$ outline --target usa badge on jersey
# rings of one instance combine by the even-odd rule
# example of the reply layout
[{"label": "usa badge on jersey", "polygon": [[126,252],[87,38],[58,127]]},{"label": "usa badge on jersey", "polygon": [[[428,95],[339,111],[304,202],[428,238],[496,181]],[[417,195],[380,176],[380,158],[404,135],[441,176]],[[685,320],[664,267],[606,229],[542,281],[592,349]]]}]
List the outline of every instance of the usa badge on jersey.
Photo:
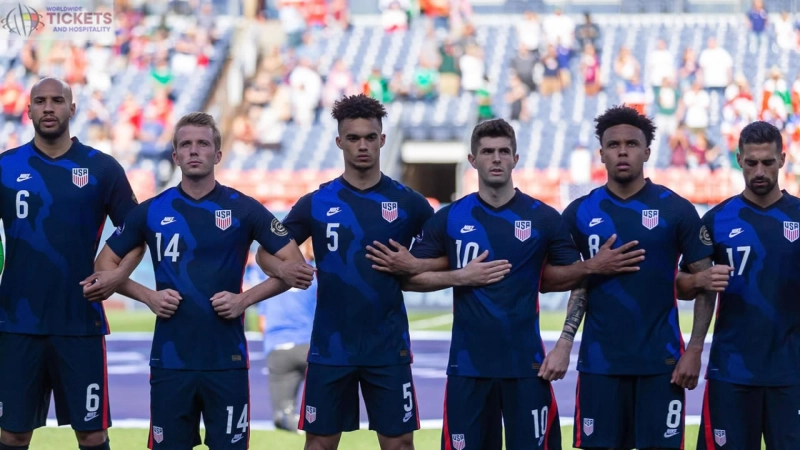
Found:
[{"label": "usa badge on jersey", "polygon": [[73,184],[80,188],[84,187],[88,183],[89,179],[89,168],[72,168],[72,180]]},{"label": "usa badge on jersey", "polygon": [[306,419],[308,423],[313,423],[316,419],[316,407],[310,406],[306,406],[305,415]]},{"label": "usa badge on jersey", "polygon": [[531,221],[515,221],[515,237],[522,242],[523,242],[530,238],[531,234]]},{"label": "usa badge on jersey", "polygon": [[215,210],[215,223],[218,228],[224,231],[231,226],[232,222],[232,217],[231,210]]},{"label": "usa badge on jersey", "polygon": [[453,447],[454,449],[458,450],[462,450],[466,447],[465,440],[465,435],[463,434],[454,434],[451,436]]},{"label": "usa badge on jersey", "polygon": [[791,242],[796,241],[800,235],[800,223],[796,222],[783,221],[783,227],[784,237]]},{"label": "usa badge on jersey", "polygon": [[583,431],[586,436],[590,436],[593,432],[594,426],[594,419],[590,418],[584,418],[583,421]]},{"label": "usa badge on jersey", "polygon": [[659,220],[659,210],[642,210],[642,222],[643,226],[650,230],[658,226]]},{"label": "usa badge on jersey", "polygon": [[382,202],[382,216],[386,221],[390,223],[394,221],[398,218],[399,211],[398,210],[398,206],[397,202]]},{"label": "usa badge on jersey", "polygon": [[718,446],[723,446],[726,444],[726,431],[724,430],[715,429],[714,432],[714,439]]},{"label": "usa badge on jersey", "polygon": [[161,443],[163,440],[163,430],[161,427],[153,426],[152,433],[153,431],[153,438],[157,443]]}]

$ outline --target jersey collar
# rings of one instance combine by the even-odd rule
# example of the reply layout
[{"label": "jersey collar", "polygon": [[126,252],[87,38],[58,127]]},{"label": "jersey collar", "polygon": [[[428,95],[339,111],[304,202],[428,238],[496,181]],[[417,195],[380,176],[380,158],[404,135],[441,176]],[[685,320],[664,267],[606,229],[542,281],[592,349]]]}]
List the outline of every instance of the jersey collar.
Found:
[{"label": "jersey collar", "polygon": [[29,144],[32,150],[38,155],[42,158],[49,161],[57,161],[66,158],[72,154],[76,148],[82,145],[82,144],[77,137],[71,137],[72,143],[67,152],[55,158],[50,157],[39,149],[32,138]]},{"label": "jersey collar", "polygon": [[491,205],[483,199],[480,196],[478,192],[474,194],[480,204],[486,208],[493,211],[500,211],[508,208],[514,204],[517,200],[521,194],[518,188],[515,188],[515,192],[513,197],[507,202],[499,207],[495,207]]},{"label": "jersey collar", "polygon": [[745,197],[742,193],[738,195],[742,202],[754,209],[761,211],[766,211],[781,206],[784,202],[788,200],[789,194],[783,188],[781,191],[783,195],[777,200],[771,204],[765,207],[763,207],[754,203]]},{"label": "jersey collar", "polygon": [[201,203],[215,196],[220,192],[221,188],[220,182],[216,181],[213,189],[208,193],[202,197],[198,199],[193,198],[184,191],[180,183],[176,187],[179,194],[189,201],[196,203]]},{"label": "jersey collar", "polygon": [[645,183],[643,187],[638,191],[629,197],[624,199],[620,197],[614,193],[608,188],[607,184],[603,186],[603,188],[608,196],[619,202],[628,202],[634,200],[644,194],[652,186],[652,182],[649,178],[645,178]]},{"label": "jersey collar", "polygon": [[340,183],[348,189],[353,191],[359,194],[366,194],[377,190],[382,187],[385,183],[388,177],[382,173],[379,181],[374,185],[366,189],[359,189],[355,187],[344,179],[343,175],[337,178]]}]

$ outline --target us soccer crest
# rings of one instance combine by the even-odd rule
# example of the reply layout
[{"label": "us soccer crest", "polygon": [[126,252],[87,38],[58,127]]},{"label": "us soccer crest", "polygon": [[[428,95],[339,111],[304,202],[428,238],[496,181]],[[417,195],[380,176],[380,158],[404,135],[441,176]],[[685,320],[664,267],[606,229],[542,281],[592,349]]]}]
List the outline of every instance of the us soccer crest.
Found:
[{"label": "us soccer crest", "polygon": [[658,226],[659,220],[659,210],[642,210],[642,222],[643,226],[650,230]]},{"label": "us soccer crest", "polygon": [[783,232],[785,238],[791,242],[793,242],[800,237],[800,223],[794,222],[784,221],[783,224],[784,225]]},{"label": "us soccer crest", "polygon": [[232,219],[231,210],[215,210],[215,222],[217,227],[223,231],[230,227],[232,223]]},{"label": "us soccer crest", "polygon": [[522,242],[523,242],[530,238],[531,234],[531,221],[515,221],[515,237]]},{"label": "us soccer crest", "polygon": [[163,430],[161,427],[153,426],[152,433],[153,431],[153,438],[157,443],[161,443],[163,440]]},{"label": "us soccer crest", "polygon": [[586,436],[590,436],[593,432],[594,426],[594,419],[588,418],[584,418],[583,421],[583,431]]},{"label": "us soccer crest", "polygon": [[452,440],[453,448],[457,450],[462,450],[466,447],[465,442],[465,438],[464,434],[453,434],[452,436]]},{"label": "us soccer crest", "polygon": [[716,443],[720,446],[724,446],[726,443],[726,432],[725,430],[721,430],[715,429],[714,432],[714,439]]},{"label": "us soccer crest", "polygon": [[391,222],[395,221],[398,217],[398,207],[397,202],[382,202],[382,216],[386,221]]},{"label": "us soccer crest", "polygon": [[88,183],[89,179],[89,168],[72,168],[72,180],[73,184],[80,188],[84,187]]},{"label": "us soccer crest", "polygon": [[312,406],[306,406],[305,411],[305,416],[308,423],[313,423],[316,419],[316,408]]}]

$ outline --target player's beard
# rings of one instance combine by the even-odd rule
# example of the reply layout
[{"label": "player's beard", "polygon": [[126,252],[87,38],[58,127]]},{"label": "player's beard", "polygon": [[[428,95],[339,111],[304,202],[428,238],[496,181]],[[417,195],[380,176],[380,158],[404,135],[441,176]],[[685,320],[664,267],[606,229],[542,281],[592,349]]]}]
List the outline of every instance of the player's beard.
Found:
[{"label": "player's beard", "polygon": [[58,122],[58,126],[55,130],[51,131],[46,131],[42,130],[41,125],[41,121],[44,119],[42,118],[37,122],[33,122],[34,129],[36,134],[46,140],[55,140],[62,136],[66,131],[68,127],[68,121],[63,121],[57,118],[56,119]]},{"label": "player's beard", "polygon": [[[761,196],[768,194],[774,189],[776,185],[776,181],[766,177],[761,178],[755,178],[751,179],[748,183],[748,188],[755,194]],[[758,181],[763,181],[766,183],[762,185],[754,184]]]}]

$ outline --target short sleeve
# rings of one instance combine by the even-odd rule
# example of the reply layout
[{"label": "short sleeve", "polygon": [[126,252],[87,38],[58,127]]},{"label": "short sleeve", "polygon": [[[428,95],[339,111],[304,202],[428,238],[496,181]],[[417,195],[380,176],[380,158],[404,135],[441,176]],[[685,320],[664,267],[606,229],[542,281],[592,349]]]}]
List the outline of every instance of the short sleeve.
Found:
[{"label": "short sleeve", "polygon": [[310,225],[312,217],[311,210],[313,193],[302,196],[292,208],[287,216],[283,219],[283,225],[291,237],[299,245],[306,241],[310,237],[311,231]]},{"label": "short sleeve", "polygon": [[555,213],[553,218],[554,230],[548,246],[548,263],[552,265],[569,265],[581,260],[580,254],[575,245],[567,223],[561,215]]},{"label": "short sleeve", "polygon": [[430,219],[434,216],[435,212],[433,208],[425,197],[419,194],[419,206],[415,208],[416,214],[415,233],[421,231],[425,224]]},{"label": "short sleeve", "polygon": [[251,221],[252,233],[251,237],[256,241],[269,253],[274,255],[292,241],[288,231],[285,227],[275,216],[257,201],[252,200],[251,213],[247,216]]},{"label": "short sleeve", "polygon": [[[704,244],[709,245],[713,253],[713,212],[708,210],[701,220],[700,239]],[[679,267],[681,272],[689,273],[688,265],[685,254],[679,262]]]},{"label": "short sleeve", "polygon": [[106,211],[114,225],[118,227],[123,223],[127,215],[136,207],[138,203],[134,194],[131,186],[124,170],[118,162],[110,157],[110,186],[106,194],[105,205]]},{"label": "short sleeve", "polygon": [[446,248],[446,244],[448,207],[436,213],[424,224],[420,233],[415,239],[411,251],[412,255],[417,258],[423,259],[436,258],[447,255]]},{"label": "short sleeve", "polygon": [[112,234],[106,242],[110,249],[120,258],[126,256],[129,252],[138,247],[145,241],[145,236],[147,211],[149,203],[145,203],[137,206],[128,214],[124,221]]},{"label": "short sleeve", "polygon": [[704,258],[709,257],[713,254],[713,243],[710,236],[709,230],[700,218],[694,206],[687,201],[683,201],[683,205],[678,212],[677,222],[678,228],[677,233],[679,249],[683,260],[686,265],[699,261]]},{"label": "short sleeve", "polygon": [[574,237],[577,233],[576,224],[577,226],[577,211],[580,200],[576,200],[571,203],[562,213],[562,218],[563,222],[567,227],[568,232]]}]

